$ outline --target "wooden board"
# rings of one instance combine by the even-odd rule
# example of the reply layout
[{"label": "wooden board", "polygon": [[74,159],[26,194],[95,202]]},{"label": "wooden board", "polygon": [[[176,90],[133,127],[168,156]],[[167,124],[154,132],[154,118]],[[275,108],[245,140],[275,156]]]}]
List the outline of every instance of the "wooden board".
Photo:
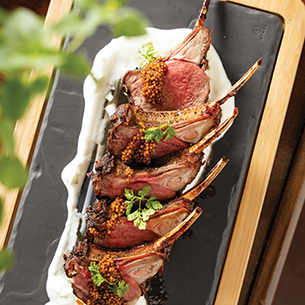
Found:
[{"label": "wooden board", "polygon": [[[24,165],[29,166],[30,164],[40,126],[44,113],[47,102],[47,91],[45,93],[33,100],[24,116],[16,125],[15,131],[16,153]],[[20,194],[19,190],[6,191],[0,186],[0,196],[4,199],[3,216],[3,221],[1,225],[0,236],[0,248],[4,247],[7,245],[14,219],[15,214],[18,207],[18,203],[20,198]],[[62,18],[71,8],[72,4],[72,0],[51,0],[49,8],[45,21],[45,26],[56,22]],[[50,43],[59,48],[61,47],[62,37],[54,36],[51,39]],[[53,71],[51,66],[45,73],[51,80]]]},{"label": "wooden board", "polygon": [[[245,0],[233,2],[277,14],[282,17],[284,26],[284,33],[266,103],[251,162],[234,229],[215,302],[215,304],[237,304],[243,281],[264,199],[270,176],[280,136],[292,89],[299,59],[304,40],[305,30],[305,14],[303,2],[296,0],[288,1],[280,0],[269,1],[257,0]],[[16,127],[17,147],[17,152],[25,165],[30,163],[33,150],[46,103],[45,95],[32,102],[27,115]],[[5,195],[4,220],[0,236],[0,246],[6,246],[12,223],[18,204],[18,191],[14,191]],[[55,20],[70,10],[73,1],[52,0],[50,6],[46,20],[46,24]],[[56,37],[53,42],[60,46],[61,41],[60,37]],[[52,68],[48,72],[51,78]]]},{"label": "wooden board", "polygon": [[241,201],[239,210],[233,232],[216,298],[215,305],[232,304],[238,303],[240,293],[261,211],[282,129],[293,85],[304,40],[305,30],[305,12],[304,5],[300,0],[288,1],[266,1],[245,0],[241,1],[230,1],[259,9],[280,15],[283,19],[284,29],[283,37],[279,52],[262,119],[254,149]]}]

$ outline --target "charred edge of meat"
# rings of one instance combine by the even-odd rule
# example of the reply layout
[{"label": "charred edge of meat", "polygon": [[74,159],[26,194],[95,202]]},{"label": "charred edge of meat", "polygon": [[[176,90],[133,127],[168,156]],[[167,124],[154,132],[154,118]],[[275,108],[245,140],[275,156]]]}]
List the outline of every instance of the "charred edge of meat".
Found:
[{"label": "charred edge of meat", "polygon": [[[114,168],[116,164],[115,160],[115,156],[111,155],[112,154],[106,153],[102,158],[97,160],[95,163],[95,171],[101,173],[101,175],[104,175],[112,172],[112,168]],[[90,177],[91,174],[89,172],[88,176]]]},{"label": "charred edge of meat", "polygon": [[88,249],[88,244],[86,240],[80,242],[76,242],[76,243],[72,249],[69,255],[64,255],[64,260],[67,261],[67,260],[75,257],[79,258],[83,258],[86,257]]},{"label": "charred edge of meat", "polygon": [[156,127],[168,123],[174,125],[181,124],[190,120],[197,120],[201,117],[215,116],[215,113],[217,113],[216,118],[216,124],[220,122],[221,117],[218,113],[219,106],[214,101],[208,103],[204,105],[187,108],[179,110],[167,111],[143,111],[132,105],[128,104],[124,104],[119,106],[115,114],[111,118],[111,129],[114,130],[121,125],[130,126],[137,126],[141,127],[138,123],[144,123],[146,128]]},{"label": "charred edge of meat", "polygon": [[[139,284],[146,282],[150,278],[155,275],[156,272],[161,272],[164,264],[167,260],[174,242],[195,222],[202,212],[200,208],[197,207],[183,222],[170,232],[149,245],[142,245],[133,250],[123,251],[108,251],[88,242],[88,240],[76,243],[69,255],[64,256],[65,262],[64,268],[68,277],[75,279],[73,286],[74,293],[83,300],[87,300],[91,295],[89,284],[92,282],[88,268],[91,262],[98,262],[103,261],[109,257],[117,267],[117,270],[121,277],[129,277],[133,280],[131,272],[135,266],[131,263],[140,263],[148,258],[148,262],[154,261],[157,256],[159,263],[149,272],[145,269],[145,273],[140,276]],[[79,285],[76,284],[77,280]]]},{"label": "charred edge of meat", "polygon": [[119,159],[118,159],[113,155],[109,153],[105,154],[102,158],[97,160],[95,164],[95,171],[90,172],[88,175],[89,179],[96,181],[103,176],[108,174],[113,173],[114,170],[118,170],[120,174],[125,174],[128,167],[132,168],[133,172],[142,171],[151,172],[159,168],[168,164],[174,164],[180,162],[183,155],[184,150],[178,151],[162,157],[151,160],[153,161],[148,166],[144,164],[134,162],[130,164],[126,165]]},{"label": "charred edge of meat", "polygon": [[[215,127],[219,124],[221,113],[220,104],[212,102],[202,106],[198,106],[177,111],[152,111],[144,112],[129,104],[119,106],[117,111],[111,118],[112,123],[109,131],[107,144],[109,152],[120,157],[122,161],[129,165],[132,161],[136,162],[149,164],[153,158],[157,158],[178,150],[186,148],[190,143],[194,143],[204,136],[207,132]],[[171,140],[157,142],[153,141],[146,141],[144,134],[145,129],[153,127],[157,127],[167,123],[172,124],[178,134]],[[197,124],[194,126],[199,126],[198,123],[201,124],[198,133],[194,132],[191,138],[184,139],[186,127],[191,124]]]},{"label": "charred edge of meat", "polygon": [[[87,208],[86,230],[85,237],[89,239],[90,242],[96,241],[95,238],[98,238],[100,241],[99,245],[110,247],[107,239],[110,234],[115,230],[116,226],[120,224],[127,219],[125,213],[126,209],[126,205],[122,198],[121,200],[125,207],[122,211],[122,213],[119,213],[112,208],[113,204],[121,198],[118,197],[113,201],[106,199],[98,200],[91,206]],[[163,208],[155,212],[155,214],[151,215],[148,221],[152,221],[164,215],[172,213],[183,209],[188,211],[188,214],[192,212],[194,206],[193,202],[182,197],[173,199],[163,205]],[[162,235],[155,233],[153,237],[149,236],[150,239],[147,239],[147,242],[143,241],[143,244],[153,241]],[[133,248],[133,245],[124,243],[125,244],[119,248],[117,244],[115,247],[119,249],[126,248]],[[137,232],[140,234],[144,233],[141,229]],[[101,241],[106,239],[106,244]],[[112,245],[111,248],[115,248]],[[139,235],[140,241],[141,239]],[[134,245],[137,246],[138,244]]]},{"label": "charred edge of meat", "polygon": [[122,197],[116,197],[113,201],[107,199],[97,200],[92,206],[87,208],[87,218],[86,223],[87,231],[85,235],[89,238],[93,239],[95,237],[102,239],[106,238],[113,230],[116,226],[122,222],[122,216],[126,213],[127,205]]}]

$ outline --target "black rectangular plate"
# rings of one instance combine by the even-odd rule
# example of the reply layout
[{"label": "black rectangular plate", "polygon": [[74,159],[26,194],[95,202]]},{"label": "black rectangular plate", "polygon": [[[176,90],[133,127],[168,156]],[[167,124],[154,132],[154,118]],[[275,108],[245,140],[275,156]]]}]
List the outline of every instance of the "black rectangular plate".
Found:
[{"label": "black rectangular plate", "polygon": [[[163,272],[165,290],[170,298],[164,303],[168,305],[203,304],[212,304],[214,299],[222,268],[225,254],[237,209],[255,138],[283,31],[282,23],[278,16],[233,4],[211,1],[207,19],[205,26],[213,31],[212,42],[219,54],[229,78],[232,83],[238,80],[259,57],[263,58],[263,64],[252,78],[236,95],[236,104],[240,112],[231,129],[214,147],[214,154],[211,167],[225,154],[231,161],[212,185],[215,194],[207,199],[204,194],[195,201],[205,211],[191,229],[192,236],[176,242]],[[16,255],[15,267],[3,276],[0,283],[0,305],[44,305],[48,300],[45,288],[48,267],[51,261],[64,226],[67,214],[66,209],[67,192],[61,180],[61,171],[74,157],[83,114],[83,80],[67,79],[58,74],[55,80],[52,93],[47,108],[30,170],[29,180],[21,199],[10,243]],[[167,29],[180,27],[188,27],[194,23],[202,4],[202,0],[156,0],[152,1],[134,0],[129,3],[141,10],[152,22],[155,27]],[[94,36],[87,40],[81,48],[92,60],[98,51],[112,39],[107,27],[101,27]]]}]

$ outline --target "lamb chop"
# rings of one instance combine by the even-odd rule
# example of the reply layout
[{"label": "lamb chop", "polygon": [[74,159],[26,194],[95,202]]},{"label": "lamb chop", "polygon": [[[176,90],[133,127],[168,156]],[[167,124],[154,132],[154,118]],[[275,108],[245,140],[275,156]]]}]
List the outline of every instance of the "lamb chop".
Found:
[{"label": "lamb chop", "polygon": [[193,107],[205,103],[208,97],[210,90],[209,79],[205,72],[207,65],[206,55],[210,47],[212,32],[203,26],[207,11],[209,2],[205,0],[194,29],[181,44],[177,46],[175,50],[165,58],[159,58],[146,65],[143,69],[137,69],[126,73],[122,80],[121,87],[127,94],[131,103],[145,111],[154,111],[175,110]]},{"label": "lamb chop", "polygon": [[[108,134],[107,146],[110,153],[117,156],[122,157],[123,153],[123,162],[128,163],[135,159],[149,163],[151,158],[157,158],[165,155],[188,147],[190,143],[196,143],[200,140],[213,128],[219,124],[221,113],[221,106],[239,90],[257,70],[262,63],[260,58],[227,92],[216,100],[202,105],[175,111],[143,111],[129,104],[124,104],[118,107],[117,111],[111,118],[111,125]],[[163,126],[163,131],[169,124],[174,128],[176,133],[172,139],[162,140],[158,142],[145,140],[144,135],[148,129]],[[147,147],[147,145],[155,147],[150,151],[149,158],[140,158],[145,153],[145,149],[140,150],[140,146]],[[127,159],[128,152],[130,152]]]},{"label": "lamb chop", "polygon": [[140,245],[146,242],[150,242],[168,233],[184,220],[193,210],[193,201],[217,176],[228,162],[228,158],[222,158],[201,183],[194,187],[186,193],[164,204],[162,209],[158,210],[147,220],[145,229],[139,229],[139,227],[134,225],[134,222],[129,220],[125,214],[127,205],[122,198],[118,197],[112,202],[108,199],[97,200],[94,205],[87,208],[87,220],[86,218],[87,230],[85,236],[96,245],[108,248],[123,248]]},{"label": "lamb chop", "polygon": [[156,160],[149,166],[141,167],[132,165],[128,166],[120,160],[109,154],[104,155],[102,159],[97,160],[95,164],[95,170],[87,175],[91,179],[95,194],[98,199],[107,196],[113,199],[118,196],[123,196],[125,189],[131,189],[136,193],[149,184],[151,187],[150,196],[155,195],[160,201],[175,197],[177,192],[181,191],[194,179],[201,167],[204,154],[204,149],[208,147],[215,140],[231,125],[238,113],[238,109],[235,108],[233,114],[229,117],[221,124],[210,132],[206,137],[191,147]]},{"label": "lamb chop", "polygon": [[[166,235],[147,245],[143,245],[127,251],[112,251],[100,248],[86,240],[76,244],[69,255],[64,256],[65,262],[64,267],[66,274],[71,280],[73,291],[77,297],[87,304],[95,305],[96,304],[108,304],[123,304],[130,305],[135,304],[139,297],[145,293],[145,282],[152,277],[158,272],[162,272],[164,264],[168,260],[171,249],[174,243],[195,221],[200,215],[202,211],[198,206],[184,221]],[[117,294],[120,289],[121,295]]]}]

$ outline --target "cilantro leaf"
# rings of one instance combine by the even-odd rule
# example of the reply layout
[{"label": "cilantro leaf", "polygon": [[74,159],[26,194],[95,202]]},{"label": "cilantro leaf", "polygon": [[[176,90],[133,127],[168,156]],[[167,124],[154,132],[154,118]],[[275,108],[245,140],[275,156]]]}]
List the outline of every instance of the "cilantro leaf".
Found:
[{"label": "cilantro leaf", "polygon": [[108,288],[110,292],[116,293],[120,296],[118,297],[123,297],[123,292],[128,292],[129,290],[129,284],[126,284],[124,280],[117,281],[114,283],[112,283],[108,281],[102,276],[100,272],[97,264],[93,262],[91,262],[88,269],[89,269],[91,273],[91,277],[95,285],[99,286],[104,282],[105,282],[109,285]]},{"label": "cilantro leaf", "polygon": [[139,52],[141,56],[142,57],[138,58],[139,62],[139,65],[140,69],[144,67],[145,65],[154,60],[158,57],[158,54],[154,47],[152,42],[146,43],[148,44],[143,45],[141,50],[139,50]]},{"label": "cilantro leaf", "polygon": [[[127,208],[126,213],[128,221],[133,221],[134,225],[141,230],[146,230],[146,223],[149,219],[155,212],[163,207],[161,203],[158,201],[156,196],[150,196],[148,199],[146,198],[149,194],[151,190],[151,185],[146,186],[135,195],[133,194],[132,190],[125,189],[125,197],[128,199],[124,202],[127,204]],[[138,209],[133,212],[131,212],[134,203],[139,203]],[[143,209],[141,204],[145,202],[145,206]]]},{"label": "cilantro leaf", "polygon": [[123,297],[123,292],[128,292],[129,290],[129,284],[126,284],[124,280],[122,280],[118,282],[117,285],[108,286],[109,291],[114,292],[112,293],[116,293],[120,296],[118,297]]},{"label": "cilantro leaf", "polygon": [[91,277],[95,285],[100,286],[104,281],[105,283],[106,279],[104,279],[100,273],[98,266],[98,265],[92,262],[91,262],[89,267],[87,268],[89,269],[91,273]]},{"label": "cilantro leaf", "polygon": [[[168,139],[173,139],[173,135],[177,135],[175,134],[177,133],[174,127],[168,123],[166,124],[164,124],[159,127],[155,127],[149,128],[144,131],[145,135],[145,140],[149,141],[150,140],[155,140],[158,144],[163,138],[163,141],[166,141]],[[168,127],[164,130],[162,130],[166,127]]]}]

